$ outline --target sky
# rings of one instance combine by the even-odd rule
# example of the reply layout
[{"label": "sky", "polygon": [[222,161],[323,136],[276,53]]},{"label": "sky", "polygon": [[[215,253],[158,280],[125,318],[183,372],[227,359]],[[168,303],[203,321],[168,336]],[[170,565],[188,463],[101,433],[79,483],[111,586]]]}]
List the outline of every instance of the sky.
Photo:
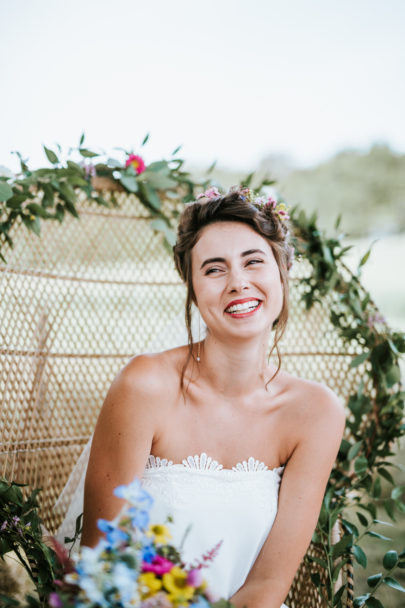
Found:
[{"label": "sky", "polygon": [[14,170],[18,167],[12,150],[19,150],[34,168],[47,164],[41,145],[77,146],[81,132],[85,131],[87,147],[111,152],[116,146],[139,153],[141,140],[148,131],[151,139],[141,152],[147,162],[169,157],[176,146],[183,145],[181,155],[192,165],[208,166],[215,160],[224,168],[254,170],[265,156],[279,154],[288,156],[296,166],[312,166],[344,148],[366,149],[373,143],[388,143],[396,152],[405,153],[405,130],[403,111],[405,104],[405,35],[405,2],[401,0],[305,0],[248,0],[142,0],[0,0],[0,69],[1,78],[0,113],[1,119],[0,164]]}]

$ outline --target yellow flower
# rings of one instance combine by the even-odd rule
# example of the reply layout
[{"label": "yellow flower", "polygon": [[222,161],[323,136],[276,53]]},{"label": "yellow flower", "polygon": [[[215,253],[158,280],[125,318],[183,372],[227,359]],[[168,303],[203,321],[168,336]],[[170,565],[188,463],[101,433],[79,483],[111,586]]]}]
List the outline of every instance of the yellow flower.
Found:
[{"label": "yellow flower", "polygon": [[172,537],[169,531],[168,527],[162,524],[157,524],[153,525],[151,524],[148,529],[147,536],[153,537],[155,543],[162,544],[167,544]]},{"label": "yellow flower", "polygon": [[142,599],[152,596],[161,589],[162,585],[162,581],[156,577],[154,573],[151,572],[141,573],[138,580],[140,588]]},{"label": "yellow flower", "polygon": [[180,567],[176,566],[171,569],[171,571],[163,575],[163,586],[169,593],[167,598],[177,606],[181,606],[188,605],[188,602],[193,596],[195,588],[187,584],[187,572],[183,571]]}]

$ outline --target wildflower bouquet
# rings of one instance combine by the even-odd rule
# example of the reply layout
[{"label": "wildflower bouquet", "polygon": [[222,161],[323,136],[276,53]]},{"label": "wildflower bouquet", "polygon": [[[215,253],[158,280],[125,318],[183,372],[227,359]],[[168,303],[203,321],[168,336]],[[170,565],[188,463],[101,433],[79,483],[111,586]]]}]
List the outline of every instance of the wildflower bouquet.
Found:
[{"label": "wildflower bouquet", "polygon": [[167,524],[150,524],[150,509],[154,499],[142,487],[137,479],[127,486],[120,486],[114,490],[115,495],[126,500],[128,504],[118,516],[111,521],[100,519],[97,526],[105,535],[94,548],[84,547],[73,557],[73,570],[57,581],[58,591],[50,595],[49,603],[52,608],[85,608],[89,607],[126,608],[131,606],[142,608],[167,608],[189,606],[196,608],[208,608],[210,596],[206,581],[203,579],[202,570],[215,555],[220,543],[195,566],[188,567],[183,563],[178,549],[167,543],[171,537]]}]

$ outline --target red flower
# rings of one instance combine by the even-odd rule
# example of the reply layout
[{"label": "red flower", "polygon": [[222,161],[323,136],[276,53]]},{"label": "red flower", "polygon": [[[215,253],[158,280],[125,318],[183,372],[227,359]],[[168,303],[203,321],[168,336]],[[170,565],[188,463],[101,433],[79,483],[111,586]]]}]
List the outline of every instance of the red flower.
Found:
[{"label": "red flower", "polygon": [[130,154],[128,158],[125,165],[126,167],[131,166],[132,166],[138,175],[145,171],[146,167],[142,157],[139,156],[134,154]]}]

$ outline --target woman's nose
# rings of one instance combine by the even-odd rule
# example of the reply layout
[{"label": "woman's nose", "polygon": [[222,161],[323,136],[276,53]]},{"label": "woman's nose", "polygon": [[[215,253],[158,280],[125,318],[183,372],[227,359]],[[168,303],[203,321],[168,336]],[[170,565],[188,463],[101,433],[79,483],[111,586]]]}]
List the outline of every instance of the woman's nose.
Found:
[{"label": "woman's nose", "polygon": [[240,269],[231,270],[231,269],[229,273],[228,288],[230,292],[237,292],[248,288],[249,284],[244,272]]}]

